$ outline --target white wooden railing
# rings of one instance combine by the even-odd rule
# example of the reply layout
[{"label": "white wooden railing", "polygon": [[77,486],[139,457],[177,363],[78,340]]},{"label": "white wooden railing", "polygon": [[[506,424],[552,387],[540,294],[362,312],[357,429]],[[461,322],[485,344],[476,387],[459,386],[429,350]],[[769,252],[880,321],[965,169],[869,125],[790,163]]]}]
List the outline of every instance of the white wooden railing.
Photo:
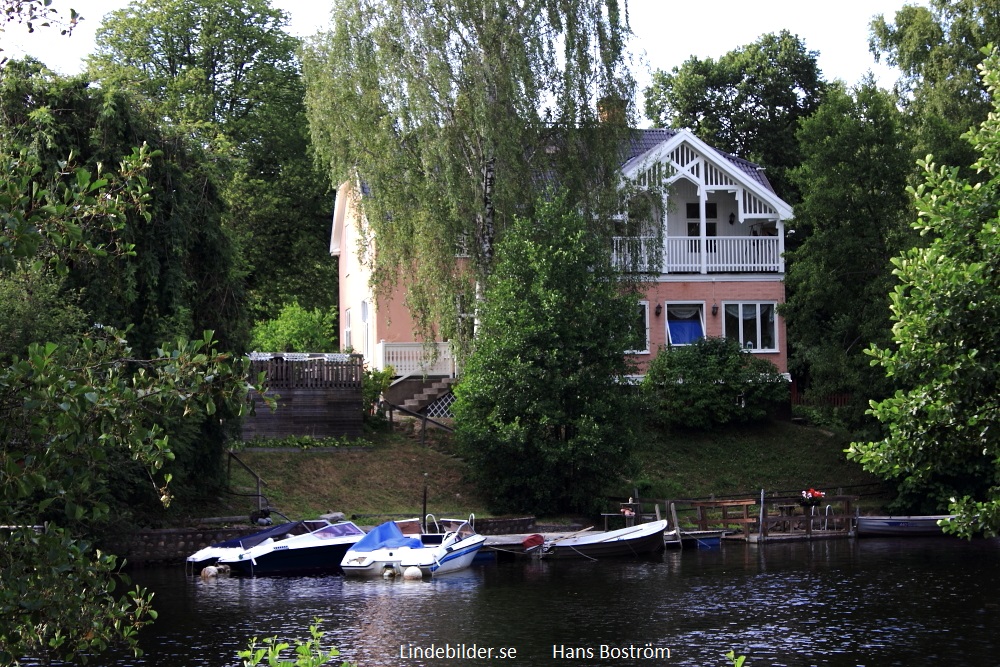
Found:
[{"label": "white wooden railing", "polygon": [[379,371],[391,366],[394,370],[394,374],[398,377],[419,376],[440,376],[455,377],[456,371],[450,343],[439,343],[431,347],[421,343],[393,343],[382,341],[376,345],[375,355],[372,362]]},{"label": "white wooden railing", "polygon": [[651,270],[664,273],[779,272],[784,270],[781,254],[780,238],[776,237],[713,237],[705,239],[686,237],[674,237],[663,239],[662,254],[662,264],[658,255],[658,239],[651,237],[615,237],[613,248],[615,265],[625,270]]}]

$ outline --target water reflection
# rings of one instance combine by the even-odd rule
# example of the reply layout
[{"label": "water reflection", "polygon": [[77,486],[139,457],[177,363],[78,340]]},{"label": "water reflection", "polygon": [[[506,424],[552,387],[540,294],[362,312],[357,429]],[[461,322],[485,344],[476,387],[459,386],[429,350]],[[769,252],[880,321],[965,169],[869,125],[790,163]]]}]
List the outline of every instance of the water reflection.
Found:
[{"label": "water reflection", "polygon": [[[345,580],[338,576],[204,580],[185,577],[181,568],[137,572],[133,578],[155,590],[160,619],[142,641],[148,653],[140,659],[123,658],[114,665],[237,665],[236,654],[252,636],[303,637],[313,617],[322,617],[328,643],[339,646],[344,657],[366,666],[468,664],[466,660],[431,660],[410,656],[414,647],[516,648],[518,665],[551,664],[561,650],[566,665],[724,665],[723,653],[731,649],[748,655],[750,665],[994,665],[1000,644],[997,593],[1000,589],[1000,544],[992,540],[970,543],[954,540],[837,540],[754,546],[730,545],[711,551],[668,552],[659,560],[607,562],[528,562],[485,566],[430,581]],[[653,662],[621,656],[648,647],[670,649],[670,659]],[[599,657],[601,645],[619,650],[618,658]],[[595,655],[576,659],[577,648]]]}]

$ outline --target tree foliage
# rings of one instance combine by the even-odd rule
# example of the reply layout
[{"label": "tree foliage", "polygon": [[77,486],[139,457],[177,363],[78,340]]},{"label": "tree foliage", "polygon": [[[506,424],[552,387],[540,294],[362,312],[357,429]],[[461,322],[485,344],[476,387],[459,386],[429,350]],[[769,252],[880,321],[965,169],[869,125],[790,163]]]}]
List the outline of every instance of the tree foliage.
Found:
[{"label": "tree foliage", "polygon": [[873,359],[901,389],[885,400],[872,403],[872,412],[886,427],[887,435],[881,441],[854,443],[847,454],[873,472],[900,481],[905,500],[924,497],[931,510],[947,507],[960,516],[950,527],[965,536],[979,530],[995,536],[1000,528],[1000,342],[996,336],[1000,322],[1000,85],[1000,60],[995,51],[984,64],[982,79],[993,97],[993,109],[978,131],[966,135],[979,158],[972,166],[981,182],[974,185],[955,168],[924,162],[924,182],[913,191],[919,216],[915,229],[931,239],[927,246],[906,251],[893,261],[899,284],[891,294],[894,346],[871,348]]},{"label": "tree foliage", "polygon": [[817,63],[817,52],[807,50],[803,41],[787,31],[776,34],[765,34],[754,43],[730,51],[717,60],[692,57],[669,72],[662,70],[654,72],[651,85],[645,92],[645,114],[656,127],[688,128],[712,146],[756,162],[767,169],[767,176],[778,194],[790,202],[798,198],[786,172],[800,163],[800,154],[795,135],[800,120],[812,114],[819,105],[826,87]]},{"label": "tree foliage", "polygon": [[821,398],[842,392],[852,395],[852,408],[840,416],[850,427],[861,427],[870,398],[884,398],[888,391],[884,375],[871,367],[865,351],[872,343],[884,346],[891,338],[887,295],[896,283],[890,260],[917,241],[909,225],[911,205],[905,186],[912,171],[911,144],[904,115],[895,107],[893,97],[867,81],[848,91],[840,85],[831,86],[816,113],[803,121],[798,136],[804,161],[790,174],[803,196],[792,223],[798,246],[788,254],[787,301],[780,309],[787,322],[791,372],[806,386],[806,395]]},{"label": "tree foliage", "polygon": [[220,193],[227,204],[224,222],[238,240],[244,261],[251,306],[257,319],[275,318],[284,304],[297,301],[307,307],[328,308],[336,302],[336,264],[327,252],[332,201],[324,172],[313,165],[304,106],[304,86],[296,57],[299,41],[285,32],[288,16],[265,0],[137,0],[107,16],[97,36],[97,50],[89,60],[90,70],[106,87],[127,89],[143,98],[159,117],[202,140],[217,170]]},{"label": "tree foliage", "polygon": [[[69,35],[81,18],[73,8],[68,9],[68,17],[63,18],[57,8],[51,6],[51,0],[0,0],[0,34],[4,31],[5,25],[11,23],[21,23],[25,25],[29,33],[34,32],[35,27],[58,27],[61,35]],[[0,57],[0,65],[5,61]]]},{"label": "tree foliage", "polygon": [[706,430],[723,426],[764,420],[772,410],[788,397],[788,384],[772,362],[742,350],[738,342],[728,338],[700,338],[692,344],[664,349],[653,359],[643,380],[642,393],[652,422],[670,428]]},{"label": "tree foliage", "polygon": [[[148,594],[138,588],[123,596],[116,589],[118,560],[94,548],[93,537],[110,518],[110,504],[115,464],[130,460],[146,472],[148,487],[164,504],[170,501],[170,477],[162,471],[174,454],[162,424],[165,419],[201,419],[227,409],[239,415],[247,404],[246,369],[215,350],[211,332],[198,341],[181,340],[158,349],[153,357],[137,357],[117,330],[101,327],[63,344],[32,342],[24,353],[8,358],[0,371],[0,519],[5,543],[0,558],[0,663],[19,664],[22,659],[85,660],[115,642],[136,648],[136,632],[154,618]],[[58,276],[74,262],[113,258],[111,247],[131,253],[131,246],[119,240],[133,212],[153,199],[145,176],[155,156],[146,148],[137,149],[116,171],[96,176],[84,168],[47,171],[35,156],[10,154],[5,143],[0,154],[7,178],[2,194],[4,215],[0,248],[0,271],[6,276],[29,267],[50,267]]]},{"label": "tree foliage", "polygon": [[[8,227],[24,252],[0,258],[8,266],[24,253],[35,254],[37,263],[59,261],[66,276],[65,289],[80,294],[80,306],[92,321],[122,329],[131,326],[130,342],[142,354],[151,354],[161,341],[212,329],[226,349],[245,349],[248,331],[242,283],[237,268],[236,249],[221,225],[222,204],[208,159],[198,148],[167,129],[162,129],[133,107],[130,97],[119,90],[92,87],[86,77],[59,78],[34,62],[9,62],[0,72],[0,149],[32,166],[7,179],[12,220]],[[41,236],[31,230],[49,213],[48,205],[57,204],[62,212],[87,201],[32,200],[31,187],[50,194],[53,182],[71,177],[87,179],[99,189],[106,165],[114,165],[144,142],[149,159],[142,176],[150,187],[144,213],[122,208],[120,226],[112,232],[103,226],[104,218],[88,219],[85,205],[66,230]],[[98,254],[88,251],[98,245],[106,251]]]},{"label": "tree foliage", "polygon": [[306,310],[295,301],[283,307],[278,318],[257,323],[253,329],[251,345],[254,350],[269,352],[331,352],[337,350],[337,333],[336,312],[331,310],[325,312],[317,308]]},{"label": "tree foliage", "polygon": [[628,325],[634,317],[636,298],[612,271],[606,246],[589,230],[583,218],[563,195],[536,204],[534,219],[518,218],[498,247],[496,268],[488,283],[474,350],[455,389],[457,432],[479,487],[496,511],[523,511],[551,513],[588,510],[630,455],[635,423],[625,376],[631,370],[623,352],[631,341]]},{"label": "tree foliage", "polygon": [[877,16],[871,24],[870,47],[877,60],[883,56],[888,64],[900,68],[902,75],[897,85],[899,100],[914,120],[915,153],[920,159],[932,153],[941,163],[964,166],[977,159],[969,144],[960,137],[984,120],[991,108],[990,96],[977,73],[977,67],[983,60],[981,49],[993,42],[1000,42],[1000,6],[989,0],[931,0],[925,5],[904,5],[896,14],[894,23],[887,22],[884,16]]},{"label": "tree foliage", "polygon": [[[370,237],[377,237],[378,252],[373,255],[374,284],[383,294],[404,274],[408,279],[407,303],[423,336],[463,337],[458,315],[473,302],[475,281],[482,282],[492,269],[494,247],[517,213],[530,218],[537,193],[556,181],[585,210],[596,213],[603,206],[618,206],[605,198],[617,186],[621,142],[628,120],[634,84],[624,65],[627,17],[618,0],[580,0],[569,3],[547,0],[495,4],[476,0],[336,0],[333,12],[333,30],[307,44],[303,60],[312,138],[336,185],[350,179],[361,183],[365,195],[360,200]],[[468,256],[467,271],[456,270],[456,254]],[[605,100],[605,123],[599,123],[598,100]]]}]

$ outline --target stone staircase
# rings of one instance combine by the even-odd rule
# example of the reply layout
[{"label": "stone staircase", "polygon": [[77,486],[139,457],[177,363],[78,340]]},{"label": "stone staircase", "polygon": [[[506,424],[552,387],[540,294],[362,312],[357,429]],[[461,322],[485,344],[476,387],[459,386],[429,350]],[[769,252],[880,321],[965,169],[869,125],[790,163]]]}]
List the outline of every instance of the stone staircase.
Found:
[{"label": "stone staircase", "polygon": [[457,380],[454,378],[442,378],[424,387],[423,391],[404,401],[402,407],[414,412],[419,412],[439,398],[449,392]]}]

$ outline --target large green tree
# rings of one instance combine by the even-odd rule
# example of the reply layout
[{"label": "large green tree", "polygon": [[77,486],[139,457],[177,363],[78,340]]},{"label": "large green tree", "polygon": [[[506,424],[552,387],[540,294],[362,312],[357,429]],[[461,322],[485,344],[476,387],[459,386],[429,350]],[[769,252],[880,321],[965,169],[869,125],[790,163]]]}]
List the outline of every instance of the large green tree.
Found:
[{"label": "large green tree", "polygon": [[11,155],[25,153],[38,161],[42,174],[59,168],[84,167],[93,173],[116,164],[134,147],[144,143],[159,152],[144,176],[154,187],[144,215],[129,210],[129,224],[119,232],[118,242],[125,248],[111,257],[78,256],[66,263],[66,288],[80,294],[78,302],[91,321],[122,328],[131,327],[130,340],[140,353],[151,353],[161,341],[212,329],[226,348],[240,350],[246,346],[248,329],[242,283],[232,242],[221,226],[222,203],[208,157],[196,146],[137,111],[130,97],[119,90],[93,86],[85,76],[65,78],[54,75],[35,61],[9,62],[0,72],[0,146]]},{"label": "large green tree", "polygon": [[853,444],[848,455],[875,473],[900,481],[904,497],[922,510],[948,509],[960,515],[951,528],[965,535],[980,530],[991,536],[1000,532],[1000,337],[1000,128],[1000,60],[995,51],[984,64],[984,82],[993,95],[993,109],[978,131],[966,135],[979,158],[971,167],[980,182],[974,185],[955,168],[924,163],[924,183],[914,190],[919,218],[915,229],[932,239],[927,246],[908,250],[893,261],[899,284],[892,293],[893,346],[872,348],[872,357],[899,388],[893,396],[872,405],[872,412],[888,429],[884,440]]},{"label": "large green tree", "polygon": [[983,60],[982,48],[991,43],[1000,42],[1000,5],[990,0],[930,0],[926,5],[906,5],[896,12],[893,23],[880,14],[871,24],[870,45],[876,59],[884,57],[887,63],[898,67],[903,73],[896,86],[900,102],[914,119],[915,152],[920,159],[931,153],[945,164],[967,166],[976,158],[969,143],[960,138],[963,134],[983,121],[991,108],[990,96],[977,73],[977,67]]},{"label": "large green tree", "polygon": [[[204,419],[226,409],[239,414],[246,407],[246,367],[232,364],[214,348],[210,332],[195,342],[183,339],[142,356],[133,352],[119,330],[98,326],[73,338],[63,333],[64,343],[33,343],[4,360],[0,369],[0,523],[4,546],[0,556],[0,663],[17,665],[26,659],[32,664],[92,658],[113,643],[136,647],[137,632],[154,618],[148,594],[141,590],[118,592],[118,559],[93,547],[101,526],[112,520],[110,500],[116,467],[130,462],[145,472],[147,493],[169,504],[171,479],[163,469],[174,456],[171,439],[162,426],[165,420]],[[123,262],[135,248],[123,235],[134,217],[153,201],[147,176],[157,156],[145,146],[126,156],[118,169],[99,171],[67,163],[47,164],[29,149],[12,153],[10,143],[0,141],[0,275],[5,277],[48,266],[57,276],[67,273],[75,263],[88,261]]]},{"label": "large green tree", "polygon": [[606,246],[588,228],[587,222],[563,194],[538,203],[534,218],[518,218],[498,246],[495,270],[488,281],[474,351],[463,370],[454,405],[458,434],[478,485],[496,511],[557,513],[567,511],[589,511],[628,462],[635,434],[635,410],[631,408],[632,392],[625,377],[632,370],[623,352],[633,339],[627,323],[634,321],[636,297],[613,271]]},{"label": "large green tree", "polygon": [[[156,150],[142,176],[151,187],[143,212],[130,207],[121,212],[125,224],[111,232],[86,218],[81,218],[92,231],[67,234],[67,248],[52,247],[54,235],[24,237],[38,242],[20,247],[45,259],[21,262],[18,254],[0,258],[0,319],[5,323],[0,329],[12,335],[1,346],[7,362],[14,354],[23,357],[30,342],[68,342],[97,325],[128,331],[127,337],[136,357],[154,355],[164,340],[200,337],[202,331],[213,330],[222,349],[245,350],[249,333],[242,282],[237,269],[236,251],[221,223],[222,204],[206,154],[167,128],[159,128],[131,103],[131,98],[120,90],[91,86],[85,76],[58,78],[37,63],[9,62],[0,73],[0,151],[37,165],[30,181],[9,176],[8,185],[23,193],[43,186],[57,174],[70,175],[80,168],[96,180],[133,151],[133,142]],[[225,438],[234,425],[226,411],[202,420],[179,420],[164,412],[160,425],[170,433],[176,458],[168,466],[185,498],[215,490],[221,481]],[[128,522],[131,513],[160,511],[143,487],[143,472],[126,457],[110,465],[119,521]],[[46,301],[55,305],[45,318],[15,319],[28,302],[45,308]],[[84,240],[110,248],[102,254],[80,252]],[[30,223],[18,220],[13,230]],[[58,272],[51,261],[58,258]]]},{"label": "large green tree", "polygon": [[886,397],[885,375],[872,368],[865,351],[871,344],[886,345],[891,338],[887,295],[896,283],[890,260],[917,241],[910,225],[912,206],[905,187],[912,172],[911,142],[905,117],[896,107],[893,96],[867,81],[849,90],[839,84],[831,86],[817,112],[802,122],[798,135],[803,163],[790,174],[802,194],[792,225],[794,237],[804,239],[788,254],[787,301],[780,309],[788,324],[791,372],[806,386],[806,396],[823,397],[844,392],[852,396],[851,408],[840,416],[852,427],[862,426],[869,399]]},{"label": "large green tree", "polygon": [[288,16],[265,0],[137,0],[107,16],[98,32],[96,52],[89,59],[90,71],[108,88],[122,87],[139,94],[160,118],[202,139],[218,168],[221,192],[228,205],[224,218],[241,246],[252,309],[256,318],[276,317],[284,304],[297,301],[304,306],[327,308],[336,303],[336,263],[328,254],[332,198],[325,173],[313,165],[304,106],[305,91],[296,54],[300,42],[285,32]]},{"label": "large green tree", "polygon": [[[313,139],[336,185],[348,180],[362,184],[360,202],[371,237],[377,237],[377,252],[372,255],[375,286],[383,292],[406,274],[408,286],[407,302],[424,336],[462,337],[458,314],[471,314],[475,288],[491,271],[495,244],[518,213],[529,217],[539,191],[555,182],[599,222],[609,219],[596,214],[602,206],[617,208],[608,196],[617,184],[621,142],[629,117],[634,84],[625,65],[626,9],[618,0],[534,0],[498,3],[470,0],[336,0],[331,31],[308,44],[304,57],[308,108]],[[456,271],[456,255],[467,255],[469,272]]]},{"label": "large green tree", "polygon": [[654,72],[651,85],[645,90],[645,114],[656,127],[687,128],[715,147],[758,163],[767,169],[767,175],[778,194],[789,201],[797,201],[796,191],[786,172],[799,164],[801,158],[795,135],[800,120],[812,114],[820,103],[825,87],[815,51],[809,51],[801,39],[787,31],[762,35],[755,43],[734,49],[718,59],[691,57],[680,66]]}]

